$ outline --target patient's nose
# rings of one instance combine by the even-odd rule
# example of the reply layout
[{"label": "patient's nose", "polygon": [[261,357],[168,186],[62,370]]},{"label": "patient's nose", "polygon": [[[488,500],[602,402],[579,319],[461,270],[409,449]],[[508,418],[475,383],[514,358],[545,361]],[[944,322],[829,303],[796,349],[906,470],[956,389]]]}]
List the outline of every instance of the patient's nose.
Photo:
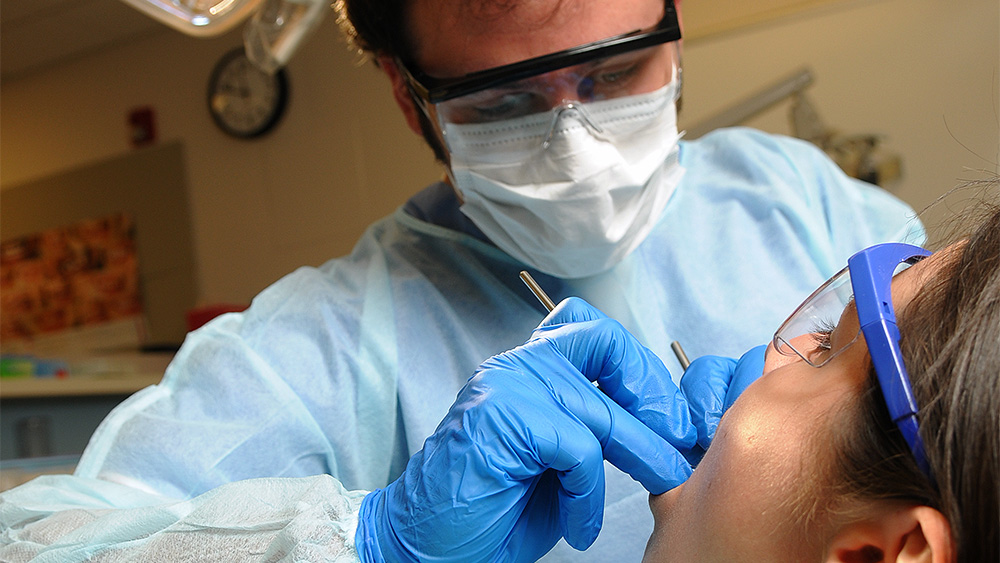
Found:
[{"label": "patient's nose", "polygon": [[[789,355],[782,354],[776,350],[773,341],[769,343],[765,352],[765,358],[763,375],[766,375],[770,372],[786,365],[802,360],[799,356],[793,353]],[[808,335],[804,335],[791,340],[794,342],[800,338],[812,338]]]}]

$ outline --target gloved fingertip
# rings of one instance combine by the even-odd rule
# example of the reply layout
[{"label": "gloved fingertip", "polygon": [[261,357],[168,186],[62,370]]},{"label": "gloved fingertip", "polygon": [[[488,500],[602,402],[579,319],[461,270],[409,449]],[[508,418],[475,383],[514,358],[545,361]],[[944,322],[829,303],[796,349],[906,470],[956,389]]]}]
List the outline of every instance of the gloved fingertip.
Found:
[{"label": "gloved fingertip", "polygon": [[707,448],[703,446],[699,445],[684,453],[684,457],[692,468],[696,468],[703,458]]},{"label": "gloved fingertip", "polygon": [[672,489],[685,482],[691,475],[693,471],[691,464],[678,452],[673,456],[673,466],[669,469],[661,472],[653,478],[640,480],[640,484],[651,494],[657,495],[662,494]]},{"label": "gloved fingertip", "polygon": [[749,350],[737,361],[730,384],[725,397],[724,410],[728,410],[745,389],[763,374],[765,354],[768,345],[760,345]]},{"label": "gloved fingertip", "polygon": [[688,402],[693,424],[697,430],[697,444],[706,449],[714,436],[718,421],[723,416],[726,395],[730,387],[737,360],[719,356],[701,356],[693,361],[682,378],[680,387]]},{"label": "gloved fingertip", "polygon": [[582,298],[572,296],[564,299],[556,305],[543,322],[541,326],[545,326],[573,322],[591,321],[608,317],[602,312]]},{"label": "gloved fingertip", "polygon": [[679,388],[686,391],[705,390],[717,388],[719,383],[727,381],[737,361],[731,358],[720,356],[707,355],[694,358],[682,375]]},{"label": "gloved fingertip", "polygon": [[563,530],[563,536],[568,544],[574,549],[578,551],[583,551],[593,545],[601,531],[601,523],[604,518],[603,509],[601,514],[597,515],[596,522],[592,519],[586,522],[580,523],[573,523],[567,522]]},{"label": "gloved fingertip", "polygon": [[577,496],[566,494],[564,490],[560,492],[560,524],[562,533],[568,544],[578,550],[582,551],[590,547],[597,538],[603,523],[604,497],[603,490],[599,493]]},{"label": "gloved fingertip", "polygon": [[708,420],[701,421],[698,425],[698,432],[699,432],[697,444],[702,449],[707,450],[715,436],[722,413],[718,413],[717,415]]},{"label": "gloved fingertip", "polygon": [[579,551],[585,551],[595,542],[598,536],[599,530],[593,530],[591,535],[587,533],[592,530],[581,530],[579,529],[572,533],[564,536],[568,544],[575,549]]}]

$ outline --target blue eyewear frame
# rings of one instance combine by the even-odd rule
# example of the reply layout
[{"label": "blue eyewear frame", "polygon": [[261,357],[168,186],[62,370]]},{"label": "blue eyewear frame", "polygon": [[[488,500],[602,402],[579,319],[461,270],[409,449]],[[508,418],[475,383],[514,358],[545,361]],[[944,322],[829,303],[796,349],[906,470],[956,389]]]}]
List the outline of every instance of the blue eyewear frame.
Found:
[{"label": "blue eyewear frame", "polygon": [[918,407],[899,346],[900,337],[891,297],[891,282],[898,264],[929,256],[931,252],[916,246],[900,243],[886,243],[873,246],[854,254],[848,261],[854,300],[862,332],[891,418],[902,434],[921,470],[933,480],[923,441],[919,434]]},{"label": "blue eyewear frame", "polygon": [[418,97],[432,104],[438,103],[508,83],[583,63],[681,39],[681,31],[673,0],[665,0],[665,13],[659,23],[650,29],[637,30],[610,38],[502,66],[491,68],[454,78],[436,78],[424,73],[411,61],[397,59],[397,63],[413,93]]}]

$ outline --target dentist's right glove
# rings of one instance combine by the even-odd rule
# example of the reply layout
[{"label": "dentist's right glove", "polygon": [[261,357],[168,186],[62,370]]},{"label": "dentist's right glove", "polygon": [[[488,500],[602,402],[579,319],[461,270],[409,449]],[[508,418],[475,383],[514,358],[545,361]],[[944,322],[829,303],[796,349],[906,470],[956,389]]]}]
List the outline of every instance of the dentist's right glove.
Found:
[{"label": "dentist's right glove", "polygon": [[697,431],[691,423],[687,401],[674,384],[662,362],[617,323],[579,299],[566,299],[547,317],[525,345],[488,359],[463,389],[439,427],[410,460],[402,476],[387,487],[367,494],[362,503],[355,543],[362,562],[409,562],[534,561],[548,551],[562,536],[576,549],[585,549],[595,540],[602,524],[604,504],[604,458],[632,476],[652,493],[660,494],[684,481],[692,472],[682,454],[695,446]]}]

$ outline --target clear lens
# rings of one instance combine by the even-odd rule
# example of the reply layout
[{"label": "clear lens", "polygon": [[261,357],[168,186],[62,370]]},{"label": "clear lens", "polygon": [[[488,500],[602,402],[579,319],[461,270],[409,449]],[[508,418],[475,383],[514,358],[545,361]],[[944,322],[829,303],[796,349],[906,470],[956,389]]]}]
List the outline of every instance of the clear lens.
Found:
[{"label": "clear lens", "polygon": [[[797,355],[814,367],[820,367],[828,362],[853,343],[861,333],[860,328],[851,341],[839,346],[837,350],[831,350],[829,336],[838,325],[846,309],[853,302],[853,290],[849,269],[845,267],[810,295],[786,320],[774,334],[772,345],[780,354],[788,356]],[[922,256],[899,264],[894,271],[894,276],[918,261]]]},{"label": "clear lens", "polygon": [[672,42],[600,59],[501,85],[435,104],[434,108],[441,125],[491,123],[547,112],[568,102],[588,102],[612,99],[655,91],[672,81],[677,73],[677,42]]},{"label": "clear lens", "polygon": [[676,113],[674,103],[680,84],[672,83],[653,92],[623,98],[584,103],[567,103],[550,111],[494,123],[470,124],[441,124],[441,132],[453,166],[486,166],[526,163],[547,154],[556,159],[545,164],[535,162],[529,174],[543,174],[547,171],[559,174],[567,170],[556,161],[567,156],[595,149],[594,143],[620,147],[626,138],[636,147],[664,146],[663,134],[673,131],[676,135]]},{"label": "clear lens", "polygon": [[[571,142],[585,131],[605,142],[614,143],[619,139],[645,135],[657,136],[662,127],[676,128],[676,113],[673,105],[680,91],[679,68],[676,62],[676,44],[667,43],[570,68],[546,73],[502,87],[477,92],[430,106],[422,106],[428,117],[436,121],[452,163],[488,165],[524,162],[560,143]],[[622,63],[622,57],[641,65],[626,72],[630,77],[619,76],[622,88],[612,87],[610,74],[604,74],[605,87],[595,89],[602,94],[589,96],[586,101],[567,99],[550,106],[540,93],[552,89],[556,83],[579,81],[582,67],[606,70],[623,67],[606,64],[611,60]],[[486,119],[487,113],[492,118],[507,115],[502,119]],[[486,100],[492,100],[493,106],[484,105]]]},{"label": "clear lens", "polygon": [[829,335],[836,327],[853,296],[849,270],[844,268],[806,299],[788,318],[774,334],[773,347],[780,353],[787,356],[797,355],[811,365],[818,367],[826,363],[835,356],[836,352],[830,354]]}]

